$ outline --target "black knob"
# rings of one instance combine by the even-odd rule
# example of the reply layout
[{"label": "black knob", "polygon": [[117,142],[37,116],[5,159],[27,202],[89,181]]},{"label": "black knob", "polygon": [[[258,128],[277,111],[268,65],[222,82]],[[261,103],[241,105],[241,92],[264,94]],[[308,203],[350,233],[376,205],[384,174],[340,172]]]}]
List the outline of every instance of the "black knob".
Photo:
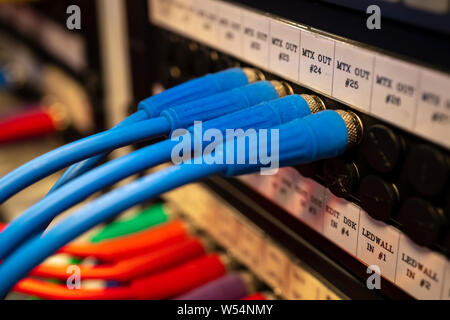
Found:
[{"label": "black knob", "polygon": [[374,125],[368,129],[362,147],[364,157],[372,168],[381,173],[386,173],[392,171],[398,163],[403,149],[403,145],[402,141],[392,130],[385,126],[381,125]]},{"label": "black knob", "polygon": [[218,53],[214,52],[211,54],[214,65],[214,71],[219,71],[227,69],[235,66],[235,65],[232,59],[227,56],[222,54],[220,56]]},{"label": "black knob", "polygon": [[362,179],[359,189],[359,195],[362,208],[375,219],[385,221],[389,220],[398,202],[399,198],[398,191],[395,185],[389,183],[378,177],[373,175],[369,175]]},{"label": "black knob", "polygon": [[312,163],[300,165],[295,166],[295,167],[303,177],[310,178],[314,178],[317,172],[318,168],[318,162],[314,162]]},{"label": "black knob", "polygon": [[402,206],[399,213],[399,221],[402,225],[403,231],[414,241],[418,244],[424,246],[430,246],[436,241],[440,229],[444,222],[444,218],[441,212],[436,209],[428,202],[419,198],[409,198]]},{"label": "black knob", "polygon": [[206,49],[202,47],[193,51],[192,68],[194,75],[198,76],[202,76],[208,73],[212,70],[210,55],[207,49]]},{"label": "black knob", "polygon": [[325,161],[323,169],[325,182],[327,186],[332,193],[338,197],[344,198],[350,196],[355,189],[359,179],[359,175],[358,170],[356,166],[353,162],[347,162],[342,159],[331,159]]},{"label": "black knob", "polygon": [[416,191],[425,196],[437,196],[443,189],[448,177],[448,173],[449,169],[447,160],[441,152],[433,147],[425,145],[421,145],[414,147],[408,155],[406,166],[407,173],[409,182]]}]

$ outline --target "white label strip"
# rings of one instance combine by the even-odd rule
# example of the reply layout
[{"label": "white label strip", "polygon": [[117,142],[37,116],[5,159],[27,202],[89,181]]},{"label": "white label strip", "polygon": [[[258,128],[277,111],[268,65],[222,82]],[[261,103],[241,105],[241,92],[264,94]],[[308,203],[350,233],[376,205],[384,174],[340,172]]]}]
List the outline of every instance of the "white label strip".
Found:
[{"label": "white label strip", "polygon": [[335,43],[328,39],[313,32],[303,31],[301,37],[301,50],[300,54],[301,58],[301,63],[299,77],[300,82],[306,84],[310,87],[331,96],[332,91]]},{"label": "white label strip", "polygon": [[427,249],[417,245],[407,237],[402,235],[400,239],[399,252],[396,280],[397,285],[406,291],[412,293],[413,296],[420,299],[431,299],[435,300],[441,298],[445,274],[446,261],[444,257]]},{"label": "white label strip", "polygon": [[335,48],[335,66],[333,84],[333,96],[354,106],[358,106],[361,111],[370,112],[371,97],[371,93],[374,69],[375,57],[369,51],[337,42]]},{"label": "white label strip", "polygon": [[151,19],[155,24],[172,30],[204,43],[287,79],[326,95],[330,96],[352,107],[381,119],[446,147],[450,147],[450,76],[421,66],[403,61],[375,51],[363,49],[351,44],[309,30],[305,27],[281,21],[250,11],[239,6],[214,0],[150,0]]},{"label": "white label strip", "polygon": [[[393,282],[395,281],[395,276],[397,264],[398,249],[400,233],[397,229],[382,222],[372,219],[368,214],[361,210],[360,213],[360,220],[358,244],[356,257],[370,267],[375,265],[383,277]],[[372,267],[373,270],[379,272],[373,267]]]},{"label": "white label strip", "polygon": [[294,81],[298,81],[298,73],[300,57],[299,56],[300,32],[298,29],[286,24],[280,24],[273,20],[270,20],[270,34],[269,69],[275,71],[273,72]]},{"label": "white label strip", "polygon": [[243,43],[242,58],[255,65],[266,69],[268,68],[269,54],[269,46],[270,38],[269,40],[270,21],[262,16],[245,10],[242,15],[243,17],[242,21],[246,21],[243,25]]},{"label": "white label strip", "polygon": [[356,256],[357,248],[357,242],[359,227],[360,209],[355,205],[343,199],[337,197],[327,190],[326,194],[325,209],[323,234],[332,241],[340,244],[338,245],[354,256]]},{"label": "white label strip", "polygon": [[[261,185],[279,186],[268,193],[263,194],[291,214],[324,236],[367,266],[376,266],[384,278],[395,284],[417,299],[450,299],[450,276],[445,268],[450,268],[450,261],[438,253],[416,245],[407,237],[394,227],[373,219],[359,207],[347,200],[335,197],[331,192],[312,180],[303,177],[294,168],[281,168],[276,176],[262,176],[258,174],[241,176],[240,180],[258,191]],[[296,293],[290,290],[287,295],[292,296]]]},{"label": "white label strip", "polygon": [[[261,278],[277,292],[287,299],[325,299],[340,300],[340,297],[303,267],[299,265],[299,260],[293,258],[280,248],[257,227],[206,188],[198,184],[191,184],[164,194],[164,198],[178,210],[188,215],[199,228],[204,230],[230,252],[234,257],[249,268],[253,273]],[[199,204],[198,199],[202,199],[203,203]],[[200,220],[206,218],[206,223]],[[199,214],[199,209],[204,212]],[[229,237],[232,233],[231,242]]]}]

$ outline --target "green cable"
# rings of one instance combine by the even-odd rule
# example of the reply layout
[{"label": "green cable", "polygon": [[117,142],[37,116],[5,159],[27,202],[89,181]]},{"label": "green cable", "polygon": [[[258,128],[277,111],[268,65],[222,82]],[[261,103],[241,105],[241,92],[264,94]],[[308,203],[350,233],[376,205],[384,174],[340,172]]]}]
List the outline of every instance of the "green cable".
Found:
[{"label": "green cable", "polygon": [[[132,218],[113,222],[107,225],[103,228],[95,235],[90,240],[90,242],[95,243],[101,242],[101,241],[138,232],[163,223],[168,221],[170,217],[164,208],[164,204],[156,204],[141,211]],[[68,260],[70,264],[77,264],[82,263],[83,259],[72,257]],[[50,279],[46,280],[51,283],[61,283],[57,280]],[[29,297],[30,300],[42,300],[40,297]]]},{"label": "green cable", "polygon": [[157,204],[145,209],[140,212],[134,217],[130,219],[117,221],[111,223],[107,225],[89,240],[93,243],[101,242],[101,241],[126,235],[141,231],[146,229],[163,223],[169,221],[169,216],[165,209],[163,204]]}]

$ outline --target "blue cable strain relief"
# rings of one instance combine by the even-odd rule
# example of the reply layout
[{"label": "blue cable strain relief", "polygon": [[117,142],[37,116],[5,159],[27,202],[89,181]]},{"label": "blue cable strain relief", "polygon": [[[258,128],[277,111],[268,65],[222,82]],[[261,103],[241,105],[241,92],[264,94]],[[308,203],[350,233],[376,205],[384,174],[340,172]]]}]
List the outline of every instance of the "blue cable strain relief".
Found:
[{"label": "blue cable strain relief", "polygon": [[[312,115],[289,122],[273,129],[278,129],[279,140],[274,142],[273,146],[270,138],[271,134],[267,134],[267,139],[252,139],[258,143],[258,147],[253,146],[253,150],[266,150],[272,164],[275,159],[274,151],[278,146],[278,157],[276,160],[280,167],[289,165],[310,163],[318,160],[335,157],[342,154],[348,148],[349,137],[347,124],[338,112],[327,110]],[[231,176],[249,173],[258,171],[261,166],[261,159],[258,158],[257,164],[250,164],[249,159],[249,147],[248,143],[251,139],[244,137],[238,137],[234,142],[235,151],[239,140],[246,139],[245,143],[245,164],[232,164],[227,167],[226,174]]]},{"label": "blue cable strain relief", "polygon": [[243,86],[249,83],[248,77],[242,68],[233,68],[213,74],[208,74],[202,77],[188,81],[184,83],[164,91],[158,94],[143,100],[138,105],[138,109],[145,110],[149,118],[157,117],[166,108],[184,103],[235,88]]},{"label": "blue cable strain relief", "polygon": [[225,134],[227,129],[241,129],[245,131],[249,129],[268,129],[308,115],[310,114],[310,109],[307,103],[301,96],[296,95],[292,95],[266,102],[223,116],[207,121],[202,124],[202,132],[197,132],[200,128],[191,126],[188,130],[199,138],[203,132],[209,129],[216,129]]},{"label": "blue cable strain relief", "polygon": [[302,163],[308,163],[323,159],[336,157],[344,153],[348,146],[348,132],[346,123],[342,117],[336,111],[326,110],[292,122],[280,127],[280,143],[279,147],[280,163],[286,163],[292,160]]},{"label": "blue cable strain relief", "polygon": [[221,93],[164,110],[160,115],[167,118],[171,125],[172,130],[179,128],[186,128],[191,125],[195,121],[205,121],[219,117],[260,103],[278,98],[278,93],[270,81],[260,81],[255,83]]}]

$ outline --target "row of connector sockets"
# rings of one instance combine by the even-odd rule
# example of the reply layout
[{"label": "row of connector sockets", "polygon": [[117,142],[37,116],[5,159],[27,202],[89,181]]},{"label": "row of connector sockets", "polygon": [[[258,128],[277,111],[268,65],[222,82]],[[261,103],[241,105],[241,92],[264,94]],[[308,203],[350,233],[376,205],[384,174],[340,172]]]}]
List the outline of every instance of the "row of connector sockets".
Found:
[{"label": "row of connector sockets", "polygon": [[[361,145],[337,158],[296,167],[304,176],[313,178],[327,186],[335,195],[352,201],[363,207],[374,219],[384,221],[404,230],[418,244],[428,246],[444,252],[450,249],[450,236],[448,218],[450,209],[449,172],[450,156],[446,150],[364,114],[357,112],[365,124],[365,137]],[[160,31],[160,38],[165,40],[168,53],[167,63],[163,68],[170,79],[167,84],[174,84],[202,74],[240,65],[247,66],[245,63],[238,61],[227,55],[166,31]],[[348,108],[331,99],[321,96],[328,109]],[[296,93],[315,94],[312,91],[291,83]],[[268,73],[266,78],[284,80]]]},{"label": "row of connector sockets", "polygon": [[246,175],[238,178],[243,182],[268,199],[272,201],[285,211],[360,261],[367,266],[375,267],[382,276],[412,296],[419,299],[450,299],[450,262],[441,254],[417,245],[407,236],[396,228],[371,218],[363,209],[351,202],[335,196],[327,189],[312,179],[303,176],[293,168],[281,168],[277,174],[264,176],[258,174]]}]

